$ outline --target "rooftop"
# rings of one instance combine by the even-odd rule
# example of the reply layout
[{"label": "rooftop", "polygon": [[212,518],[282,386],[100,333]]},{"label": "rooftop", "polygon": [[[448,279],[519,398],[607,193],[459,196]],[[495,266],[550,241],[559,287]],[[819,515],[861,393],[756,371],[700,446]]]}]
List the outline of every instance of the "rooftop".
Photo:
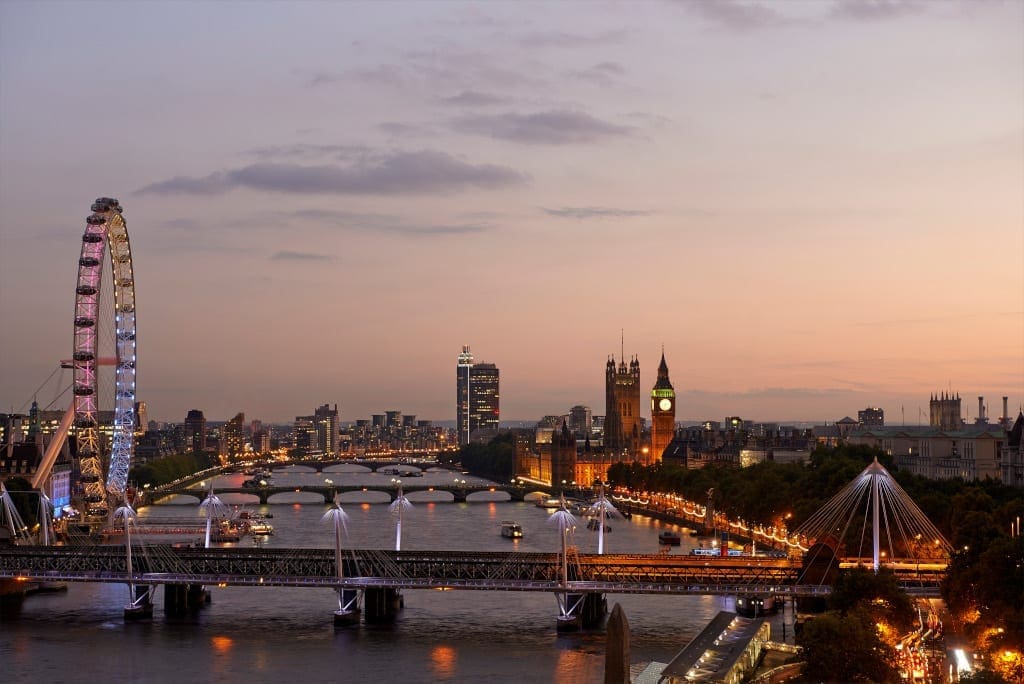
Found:
[{"label": "rooftop", "polygon": [[709,682],[724,681],[750,641],[765,622],[764,618],[752,619],[740,617],[735,612],[722,611],[663,669],[662,676],[697,682]]}]

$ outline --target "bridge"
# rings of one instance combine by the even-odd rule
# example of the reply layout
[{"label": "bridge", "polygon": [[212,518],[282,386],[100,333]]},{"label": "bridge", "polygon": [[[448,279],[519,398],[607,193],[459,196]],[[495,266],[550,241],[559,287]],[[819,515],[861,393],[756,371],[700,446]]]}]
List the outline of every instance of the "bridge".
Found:
[{"label": "bridge", "polygon": [[392,474],[403,474],[413,471],[421,471],[427,468],[446,467],[435,459],[411,457],[409,458],[384,458],[362,459],[349,458],[319,459],[294,459],[283,462],[274,462],[266,465],[270,467],[283,467],[296,466],[309,468],[316,472],[323,472],[325,468],[343,465],[351,465],[364,467],[373,472],[388,472],[394,469],[398,469]]},{"label": "bridge", "polygon": [[[535,553],[459,551],[400,551],[365,549],[345,549],[340,575],[334,549],[194,548],[150,544],[133,546],[131,575],[123,546],[54,547],[50,546],[19,546],[0,549],[0,580],[134,583],[138,585],[194,584],[240,586],[275,586],[332,588],[445,589],[637,594],[710,594],[729,595],[763,593],[799,597],[828,595],[831,587],[809,577],[808,568],[799,561],[786,559],[665,556],[642,554],[569,554],[567,582],[563,582],[561,553]],[[945,565],[899,564],[892,567],[903,588],[916,597],[936,597]]]},{"label": "bridge", "polygon": [[[916,597],[937,597],[948,557],[948,543],[876,460],[800,528],[811,542],[801,561],[787,558],[676,556],[636,554],[580,554],[566,542],[576,521],[564,507],[551,516],[559,522],[562,551],[558,553],[451,551],[400,551],[401,509],[407,504],[402,486],[371,488],[390,493],[399,514],[397,550],[341,549],[341,531],[345,515],[338,505],[327,514],[335,519],[335,549],[182,548],[159,544],[128,546],[15,546],[0,549],[0,582],[15,592],[20,581],[125,582],[132,589],[164,585],[168,612],[194,607],[203,585],[316,587],[336,589],[339,599],[335,625],[358,623],[360,600],[366,605],[368,621],[387,618],[400,610],[402,589],[452,589],[550,592],[559,603],[558,630],[598,624],[604,613],[604,594],[769,594],[794,597],[826,596],[838,568],[855,566],[890,569],[907,593]],[[528,492],[522,485],[453,485],[405,485],[406,490],[446,490],[463,497],[474,491]],[[269,496],[284,491],[316,491],[325,497],[340,491],[371,491],[369,487],[318,486],[223,490]],[[152,612],[151,588],[146,588],[126,610],[125,617]],[[862,543],[843,559],[836,554],[858,537]],[[163,489],[156,494],[196,494],[195,489]],[[126,539],[134,511],[123,507]],[[4,504],[12,521],[16,516],[5,491]],[[882,539],[889,542],[888,562],[883,563]],[[870,529],[871,547],[863,546]]]},{"label": "bridge", "polygon": [[[392,502],[398,497],[398,484],[360,485],[323,484],[283,486],[269,485],[254,487],[218,487],[216,491],[220,494],[246,494],[258,497],[261,504],[267,504],[272,496],[283,493],[310,492],[322,495],[325,503],[333,500],[334,493],[365,492],[375,491],[386,493]],[[418,484],[403,480],[401,486],[405,493],[443,491],[453,494],[453,502],[460,503],[467,502],[470,495],[483,492],[507,492],[513,501],[522,501],[527,494],[541,490],[537,486],[527,487],[519,485],[483,484]],[[170,495],[180,495],[193,496],[201,499],[205,494],[204,490],[183,486],[165,487],[149,492],[146,496],[146,503],[153,503]]]}]

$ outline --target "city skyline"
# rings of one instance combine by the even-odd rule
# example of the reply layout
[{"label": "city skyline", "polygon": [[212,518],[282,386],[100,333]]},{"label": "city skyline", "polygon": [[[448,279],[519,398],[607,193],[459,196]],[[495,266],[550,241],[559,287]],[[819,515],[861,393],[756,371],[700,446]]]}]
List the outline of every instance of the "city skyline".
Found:
[{"label": "city skyline", "polygon": [[[442,3],[238,4],[8,3],[0,6],[0,368],[0,411],[23,410],[52,370],[71,353],[75,264],[90,203],[100,195],[120,198],[132,240],[138,307],[138,395],[156,420],[179,422],[194,407],[215,421],[238,414],[284,423],[324,402],[337,403],[344,421],[396,407],[436,422],[455,419],[450,368],[463,344],[501,369],[501,420],[534,420],[582,404],[603,412],[602,366],[610,355],[638,356],[644,397],[654,385],[662,344],[679,402],[675,418],[826,422],[880,405],[889,423],[915,423],[933,391],[959,392],[972,420],[980,394],[996,419],[1005,395],[1015,416],[1024,395],[1024,6],[1019,3],[682,2],[547,4],[541,21],[531,5]],[[94,36],[114,16],[119,40],[93,41]],[[46,406],[57,392],[47,386],[35,396]]]}]

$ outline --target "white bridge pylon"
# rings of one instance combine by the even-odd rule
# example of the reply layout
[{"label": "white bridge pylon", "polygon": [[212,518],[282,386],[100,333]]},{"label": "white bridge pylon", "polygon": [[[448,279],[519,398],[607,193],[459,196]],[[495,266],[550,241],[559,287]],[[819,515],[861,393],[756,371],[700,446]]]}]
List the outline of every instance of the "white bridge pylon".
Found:
[{"label": "white bridge pylon", "polygon": [[885,554],[891,561],[904,560],[920,563],[949,557],[953,547],[876,458],[853,480],[795,531],[812,542],[820,542],[832,536],[838,544],[849,546],[851,532],[856,531],[855,523],[860,525],[859,541],[855,553],[846,552],[847,557],[863,558],[868,530],[871,532],[871,553],[873,569],[877,572]]}]

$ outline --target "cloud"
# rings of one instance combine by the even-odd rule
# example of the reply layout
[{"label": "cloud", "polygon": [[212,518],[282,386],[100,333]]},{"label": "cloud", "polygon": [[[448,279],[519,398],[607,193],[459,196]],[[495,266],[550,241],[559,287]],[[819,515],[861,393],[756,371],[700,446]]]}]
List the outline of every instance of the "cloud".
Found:
[{"label": "cloud", "polygon": [[430,136],[435,132],[428,126],[420,124],[409,124],[397,122],[382,122],[377,125],[378,128],[392,137],[405,137]]},{"label": "cloud", "polygon": [[621,218],[641,216],[646,216],[652,213],[648,211],[597,207],[564,207],[556,209],[544,208],[543,211],[549,215],[564,218],[580,219],[603,218]]},{"label": "cloud", "polygon": [[253,156],[260,160],[299,159],[303,160],[331,158],[341,160],[349,160],[364,157],[371,152],[367,146],[354,145],[295,143],[286,145],[273,145],[254,148],[245,151],[244,154]]},{"label": "cloud", "polygon": [[504,98],[486,93],[473,90],[465,90],[457,95],[443,98],[439,98],[441,103],[452,105],[475,107],[501,104],[507,102],[507,98]]},{"label": "cloud", "polygon": [[738,0],[682,0],[678,3],[687,10],[709,22],[725,28],[740,30],[754,30],[783,24],[789,21],[774,9],[758,2],[742,2]]},{"label": "cloud", "polygon": [[602,62],[580,71],[571,72],[571,76],[585,80],[591,81],[605,87],[612,85],[618,77],[623,76],[626,72],[624,68],[619,64],[614,62]]},{"label": "cloud", "polygon": [[[352,80],[371,85],[379,85],[402,86],[408,83],[408,74],[399,66],[384,64],[372,68],[362,69],[355,69],[338,72],[318,71],[307,77],[306,84],[311,87],[323,86]],[[302,73],[299,69],[296,73]]]},{"label": "cloud", "polygon": [[573,48],[577,47],[612,44],[621,42],[629,34],[623,30],[614,30],[590,35],[551,31],[530,33],[518,38],[521,44],[531,47],[568,47]]},{"label": "cloud", "polygon": [[294,194],[385,195],[457,192],[471,188],[492,189],[524,184],[529,177],[509,167],[489,164],[470,164],[444,152],[434,151],[392,153],[359,160],[347,166],[331,165],[310,166],[286,163],[259,163],[232,170],[215,172],[198,178],[180,176],[143,186],[135,194],[178,194],[211,195],[238,188]]},{"label": "cloud", "polygon": [[525,115],[513,113],[465,116],[454,120],[454,129],[501,139],[532,144],[560,144],[589,143],[611,138],[625,136],[631,132],[629,128],[602,121],[582,112],[562,110],[555,110]]},{"label": "cloud", "polygon": [[328,261],[333,260],[334,256],[328,255],[304,252],[286,251],[279,251],[269,258],[272,260],[279,261],[299,261],[303,262],[320,261]]},{"label": "cloud", "polygon": [[145,186],[132,194],[176,194],[209,195],[219,194],[227,191],[231,187],[231,183],[224,172],[216,172],[200,178],[181,176],[176,176],[167,180]]},{"label": "cloud", "polygon": [[864,21],[871,21],[886,20],[921,13],[927,10],[925,4],[909,0],[839,0],[832,9],[831,16],[838,18],[847,18]]},{"label": "cloud", "polygon": [[414,237],[419,236],[462,235],[478,233],[489,230],[491,226],[485,223],[443,224],[410,224],[398,217],[382,214],[369,214],[334,210],[306,209],[286,213],[289,218],[309,222],[313,222],[344,230],[398,235]]}]

